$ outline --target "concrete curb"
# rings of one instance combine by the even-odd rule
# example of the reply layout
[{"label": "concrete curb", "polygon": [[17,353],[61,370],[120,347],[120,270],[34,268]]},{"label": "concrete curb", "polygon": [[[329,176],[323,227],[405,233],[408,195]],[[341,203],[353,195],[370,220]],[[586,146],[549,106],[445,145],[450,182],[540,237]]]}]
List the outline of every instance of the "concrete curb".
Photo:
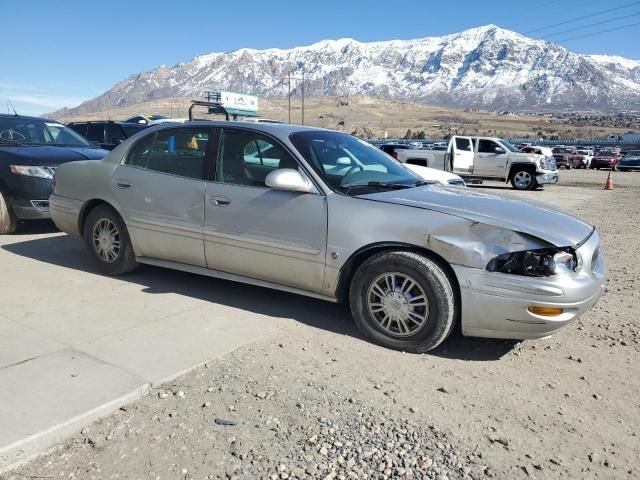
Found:
[{"label": "concrete curb", "polygon": [[59,424],[13,443],[0,449],[0,474],[6,473],[19,467],[39,456],[46,454],[49,450],[67,439],[87,425],[97,420],[108,416],[122,406],[129,404],[148,394],[151,388],[147,383],[118,398],[103,404],[93,409]]}]

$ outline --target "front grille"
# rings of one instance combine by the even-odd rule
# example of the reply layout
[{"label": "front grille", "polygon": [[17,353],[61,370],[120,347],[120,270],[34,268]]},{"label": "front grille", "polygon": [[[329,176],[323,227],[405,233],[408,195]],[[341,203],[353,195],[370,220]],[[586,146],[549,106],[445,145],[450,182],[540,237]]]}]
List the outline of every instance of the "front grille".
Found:
[{"label": "front grille", "polygon": [[554,157],[547,157],[546,160],[545,159],[547,169],[551,170],[555,170],[557,169],[557,165],[556,161]]}]

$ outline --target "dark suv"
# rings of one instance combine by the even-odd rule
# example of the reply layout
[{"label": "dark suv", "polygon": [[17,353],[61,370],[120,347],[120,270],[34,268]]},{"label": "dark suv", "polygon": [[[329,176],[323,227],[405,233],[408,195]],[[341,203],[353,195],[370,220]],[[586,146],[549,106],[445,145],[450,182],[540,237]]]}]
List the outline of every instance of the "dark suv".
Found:
[{"label": "dark suv", "polygon": [[49,197],[52,191],[52,181],[54,172],[57,166],[63,163],[80,160],[97,160],[103,158],[108,152],[92,144],[72,130],[57,122],[40,118],[15,115],[0,114],[0,234],[14,233],[18,221],[44,219],[49,218]]},{"label": "dark suv", "polygon": [[144,129],[147,128],[147,125],[128,123],[109,121],[87,121],[85,122],[70,122],[67,126],[86,138],[90,141],[97,142],[101,148],[108,150],[112,150],[126,139]]}]

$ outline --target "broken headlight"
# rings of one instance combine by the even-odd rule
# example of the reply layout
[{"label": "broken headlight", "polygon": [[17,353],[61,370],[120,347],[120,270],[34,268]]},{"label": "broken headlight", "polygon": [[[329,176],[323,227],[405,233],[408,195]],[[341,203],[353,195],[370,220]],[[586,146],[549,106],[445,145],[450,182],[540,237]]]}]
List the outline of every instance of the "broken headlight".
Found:
[{"label": "broken headlight", "polygon": [[542,277],[565,273],[571,273],[577,271],[581,263],[579,256],[571,247],[564,249],[546,249],[530,250],[503,254],[491,260],[487,266],[487,270],[494,272],[528,276]]}]

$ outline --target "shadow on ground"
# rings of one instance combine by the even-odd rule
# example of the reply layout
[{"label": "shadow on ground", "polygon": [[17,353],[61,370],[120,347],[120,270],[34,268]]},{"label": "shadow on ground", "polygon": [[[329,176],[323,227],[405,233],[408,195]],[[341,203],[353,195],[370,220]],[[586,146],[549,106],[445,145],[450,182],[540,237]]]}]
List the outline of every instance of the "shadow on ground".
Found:
[{"label": "shadow on ground", "polygon": [[[288,318],[313,327],[357,338],[363,338],[354,324],[347,306],[284,292],[157,267],[142,265],[139,269],[127,275],[126,280],[141,286],[141,291],[149,294],[176,293],[209,302],[245,310],[263,315],[282,318]],[[11,253],[62,267],[97,275],[91,264],[80,240],[64,235],[51,236],[47,235],[39,238],[3,245],[2,249]],[[431,354],[444,358],[484,361],[499,359],[513,347],[513,343],[491,340],[467,338],[455,334]],[[38,226],[31,226],[29,233],[40,233]]]}]

